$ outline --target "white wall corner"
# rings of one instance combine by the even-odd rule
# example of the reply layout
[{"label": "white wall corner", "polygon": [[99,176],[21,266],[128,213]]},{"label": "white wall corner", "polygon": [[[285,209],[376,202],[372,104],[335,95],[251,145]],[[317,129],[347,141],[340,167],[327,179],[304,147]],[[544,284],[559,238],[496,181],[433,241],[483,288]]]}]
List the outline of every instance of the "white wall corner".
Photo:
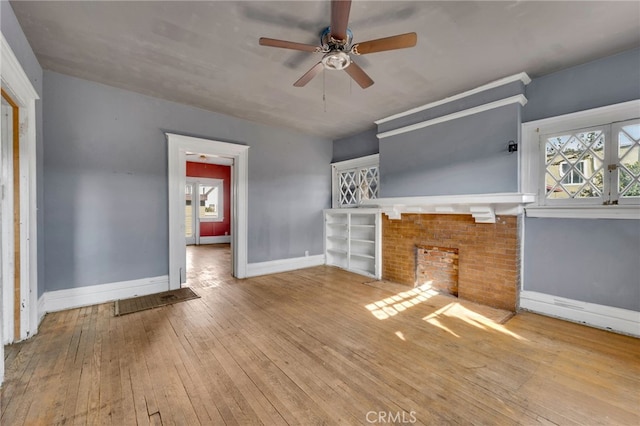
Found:
[{"label": "white wall corner", "polygon": [[522,290],[520,294],[520,309],[553,317],[583,324],[602,329],[632,336],[640,337],[640,312],[602,305],[579,301],[532,291]]},{"label": "white wall corner", "polygon": [[[46,313],[92,305],[105,303],[117,300],[167,291],[169,288],[169,276],[161,276],[134,280],[89,286],[45,292],[40,298],[39,306],[39,315],[42,316]],[[43,309],[40,308],[40,303],[42,303]]]},{"label": "white wall corner", "polygon": [[252,277],[277,273],[284,272],[318,266],[325,264],[325,255],[315,255],[313,256],[308,256],[295,258],[283,259],[247,264],[247,277]]}]

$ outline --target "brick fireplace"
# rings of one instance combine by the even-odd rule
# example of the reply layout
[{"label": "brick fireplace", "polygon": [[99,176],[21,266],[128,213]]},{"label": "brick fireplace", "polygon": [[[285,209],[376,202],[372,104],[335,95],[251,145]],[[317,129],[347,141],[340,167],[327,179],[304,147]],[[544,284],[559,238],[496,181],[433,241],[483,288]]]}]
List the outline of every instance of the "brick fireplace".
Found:
[{"label": "brick fireplace", "polygon": [[[421,280],[433,280],[437,289],[455,294],[451,269],[446,270],[446,266],[457,261],[457,293],[460,298],[515,312],[519,285],[519,262],[518,216],[495,216],[495,223],[477,223],[471,214],[410,214],[402,213],[400,219],[391,220],[386,215],[382,214],[382,273],[383,279],[412,286],[424,284]],[[432,257],[437,264],[433,267],[418,266],[417,255],[420,250],[423,255],[425,250],[434,250],[426,257]]]}]

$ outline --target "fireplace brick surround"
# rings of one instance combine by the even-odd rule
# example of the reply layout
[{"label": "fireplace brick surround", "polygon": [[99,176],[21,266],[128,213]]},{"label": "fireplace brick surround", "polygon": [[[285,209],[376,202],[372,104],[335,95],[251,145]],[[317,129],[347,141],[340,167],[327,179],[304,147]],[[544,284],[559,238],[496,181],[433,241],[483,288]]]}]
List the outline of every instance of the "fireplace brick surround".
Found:
[{"label": "fireplace brick surround", "polygon": [[520,272],[520,254],[518,233],[519,221],[518,216],[498,216],[495,223],[476,223],[472,215],[442,214],[403,214],[400,220],[392,220],[382,214],[382,273],[383,279],[412,286],[423,284],[416,281],[416,248],[433,247],[446,247],[458,250],[458,297],[497,308],[516,311]]}]

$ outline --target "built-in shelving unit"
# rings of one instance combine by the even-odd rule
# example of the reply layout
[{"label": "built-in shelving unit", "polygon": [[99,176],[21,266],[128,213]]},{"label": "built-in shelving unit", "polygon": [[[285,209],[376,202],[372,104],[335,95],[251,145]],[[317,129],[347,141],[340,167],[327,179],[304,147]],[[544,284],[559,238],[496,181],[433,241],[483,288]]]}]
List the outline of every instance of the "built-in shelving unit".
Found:
[{"label": "built-in shelving unit", "polygon": [[380,209],[372,209],[354,208],[352,209],[329,209],[324,211],[325,223],[325,248],[326,264],[336,266],[360,274],[379,279],[381,275],[381,263],[380,259],[381,247]]}]

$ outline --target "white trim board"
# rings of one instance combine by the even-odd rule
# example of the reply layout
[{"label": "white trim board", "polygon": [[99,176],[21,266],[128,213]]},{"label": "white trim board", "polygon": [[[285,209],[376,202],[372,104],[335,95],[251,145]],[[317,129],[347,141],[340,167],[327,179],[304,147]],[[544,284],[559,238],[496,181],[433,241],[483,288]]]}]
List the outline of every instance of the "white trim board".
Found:
[{"label": "white trim board", "polygon": [[532,291],[520,291],[520,308],[528,311],[575,322],[611,331],[640,337],[640,312],[579,301]]},{"label": "white trim board", "polygon": [[528,85],[531,81],[530,77],[524,72],[522,72],[517,74],[500,79],[478,87],[441,100],[426,104],[391,116],[374,121],[377,125],[426,110],[470,96],[475,94],[511,83],[517,81],[522,81],[523,85]]},{"label": "white trim board", "polygon": [[220,236],[208,236],[200,237],[200,245],[205,244],[213,244],[230,243],[231,241],[231,236],[229,235],[224,235]]},{"label": "white trim board", "polygon": [[45,292],[41,297],[41,303],[42,309],[39,313],[41,317],[46,313],[104,303],[121,299],[157,293],[168,290],[168,285],[169,277],[166,275],[155,277],[82,287]]},{"label": "white trim board", "polygon": [[345,169],[355,168],[379,163],[379,152],[378,154],[374,154],[342,161],[330,163],[333,167],[340,170]]},{"label": "white trim board", "polygon": [[523,95],[516,95],[507,98],[484,104],[471,108],[428,120],[391,130],[377,134],[378,139],[381,139],[396,135],[413,131],[440,123],[457,119],[489,110],[494,109],[512,104],[519,104],[522,106],[526,105],[527,101],[526,97]]},{"label": "white trim board", "polygon": [[323,265],[325,264],[325,255],[314,255],[312,256],[308,256],[295,258],[283,259],[254,263],[247,264],[247,277],[252,277],[277,273]]},{"label": "white trim board", "polygon": [[525,207],[526,216],[537,218],[570,218],[593,219],[615,219],[640,220],[640,205],[615,205],[611,206],[537,206]]}]

